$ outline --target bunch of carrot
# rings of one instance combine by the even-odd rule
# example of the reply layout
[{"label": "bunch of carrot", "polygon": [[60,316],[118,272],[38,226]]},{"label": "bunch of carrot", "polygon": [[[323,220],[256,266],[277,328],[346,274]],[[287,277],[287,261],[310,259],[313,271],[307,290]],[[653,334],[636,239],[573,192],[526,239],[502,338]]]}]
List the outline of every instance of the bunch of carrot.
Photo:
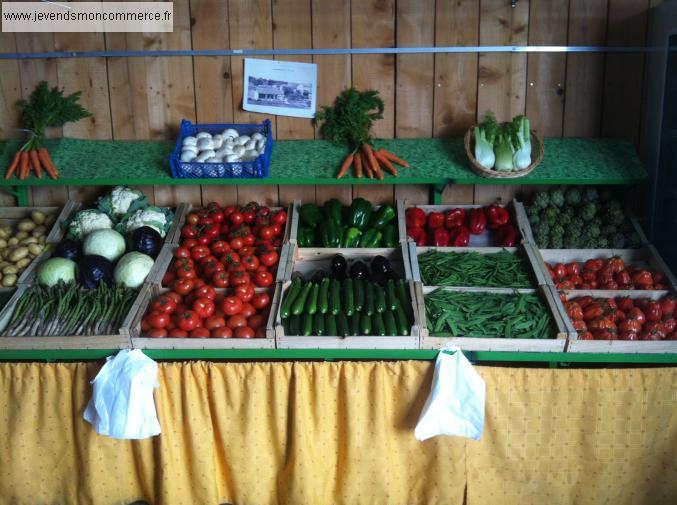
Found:
[{"label": "bunch of carrot", "polygon": [[348,171],[351,165],[355,165],[355,176],[360,179],[364,174],[369,178],[384,179],[383,170],[387,171],[396,177],[398,172],[393,163],[405,168],[410,166],[407,162],[394,154],[382,148],[374,151],[368,143],[362,143],[360,150],[362,152],[356,151],[348,155],[344,160],[336,177],[341,179]]},{"label": "bunch of carrot", "polygon": [[49,153],[45,147],[34,147],[30,141],[29,143],[17,151],[10,166],[5,175],[5,179],[10,179],[15,173],[20,180],[25,180],[33,169],[37,178],[43,178],[43,168],[51,179],[58,179],[58,170],[52,161]]}]

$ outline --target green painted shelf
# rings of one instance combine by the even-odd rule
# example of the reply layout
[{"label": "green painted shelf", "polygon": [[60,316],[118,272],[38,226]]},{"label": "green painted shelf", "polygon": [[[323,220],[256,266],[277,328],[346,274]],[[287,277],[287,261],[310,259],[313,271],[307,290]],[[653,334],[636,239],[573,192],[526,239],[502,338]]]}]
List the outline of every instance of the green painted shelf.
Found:
[{"label": "green painted shelf", "polygon": [[[412,168],[401,170],[399,178],[387,174],[384,181],[346,177],[337,181],[334,175],[346,150],[329,142],[320,140],[296,141],[277,141],[274,146],[269,177],[265,179],[175,179],[171,177],[167,158],[174,144],[166,141],[124,141],[88,140],[66,138],[46,141],[62,176],[55,181],[48,178],[38,179],[32,176],[23,181],[0,178],[2,186],[13,186],[151,184],[219,184],[284,185],[307,184],[329,185],[336,184],[487,184],[541,185],[554,184],[633,184],[645,182],[647,175],[633,146],[628,142],[616,139],[580,138],[560,138],[544,139],[545,155],[541,165],[528,176],[515,179],[488,179],[476,176],[468,167],[461,139],[396,139],[375,141],[376,146],[382,146],[408,160]],[[0,141],[0,167],[7,167],[19,144],[15,141]]]}]

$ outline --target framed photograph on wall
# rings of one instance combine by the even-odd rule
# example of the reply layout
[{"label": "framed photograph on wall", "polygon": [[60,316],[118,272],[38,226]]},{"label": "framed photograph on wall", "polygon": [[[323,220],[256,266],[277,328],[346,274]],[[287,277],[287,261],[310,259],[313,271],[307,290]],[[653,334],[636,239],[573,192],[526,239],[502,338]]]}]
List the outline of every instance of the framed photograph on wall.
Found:
[{"label": "framed photograph on wall", "polygon": [[316,110],[317,80],[317,64],[308,63],[255,59],[246,58],[244,62],[244,80],[243,109],[247,111],[294,117],[313,118]]}]

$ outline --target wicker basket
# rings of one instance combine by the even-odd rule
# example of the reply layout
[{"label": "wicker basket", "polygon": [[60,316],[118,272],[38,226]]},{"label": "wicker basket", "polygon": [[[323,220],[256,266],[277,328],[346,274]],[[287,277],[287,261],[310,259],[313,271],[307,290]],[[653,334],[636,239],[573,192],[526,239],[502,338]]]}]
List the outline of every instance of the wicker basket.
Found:
[{"label": "wicker basket", "polygon": [[466,133],[464,139],[464,145],[466,154],[471,168],[479,176],[492,179],[516,178],[525,176],[532,172],[540,163],[544,154],[542,141],[532,129],[531,133],[532,157],[532,162],[527,168],[517,171],[500,171],[492,169],[488,169],[479,164],[474,157],[474,151],[473,130],[478,125],[473,125]]}]

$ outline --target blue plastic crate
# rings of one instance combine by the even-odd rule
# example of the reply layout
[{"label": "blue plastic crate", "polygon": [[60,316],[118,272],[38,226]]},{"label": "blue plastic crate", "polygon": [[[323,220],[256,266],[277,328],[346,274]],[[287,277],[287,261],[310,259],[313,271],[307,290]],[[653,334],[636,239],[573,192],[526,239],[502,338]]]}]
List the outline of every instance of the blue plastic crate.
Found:
[{"label": "blue plastic crate", "polygon": [[[195,124],[185,119],[181,121],[179,135],[174,148],[170,155],[170,165],[173,178],[267,178],[272,150],[274,141],[272,135],[272,122],[266,119],[262,124]],[[199,132],[206,132],[214,135],[228,128],[233,128],[241,135],[251,135],[257,132],[263,134],[266,138],[266,144],[264,153],[254,160],[230,163],[226,162],[216,163],[194,162],[182,162],[180,158],[184,138],[188,136],[195,136]]]}]

